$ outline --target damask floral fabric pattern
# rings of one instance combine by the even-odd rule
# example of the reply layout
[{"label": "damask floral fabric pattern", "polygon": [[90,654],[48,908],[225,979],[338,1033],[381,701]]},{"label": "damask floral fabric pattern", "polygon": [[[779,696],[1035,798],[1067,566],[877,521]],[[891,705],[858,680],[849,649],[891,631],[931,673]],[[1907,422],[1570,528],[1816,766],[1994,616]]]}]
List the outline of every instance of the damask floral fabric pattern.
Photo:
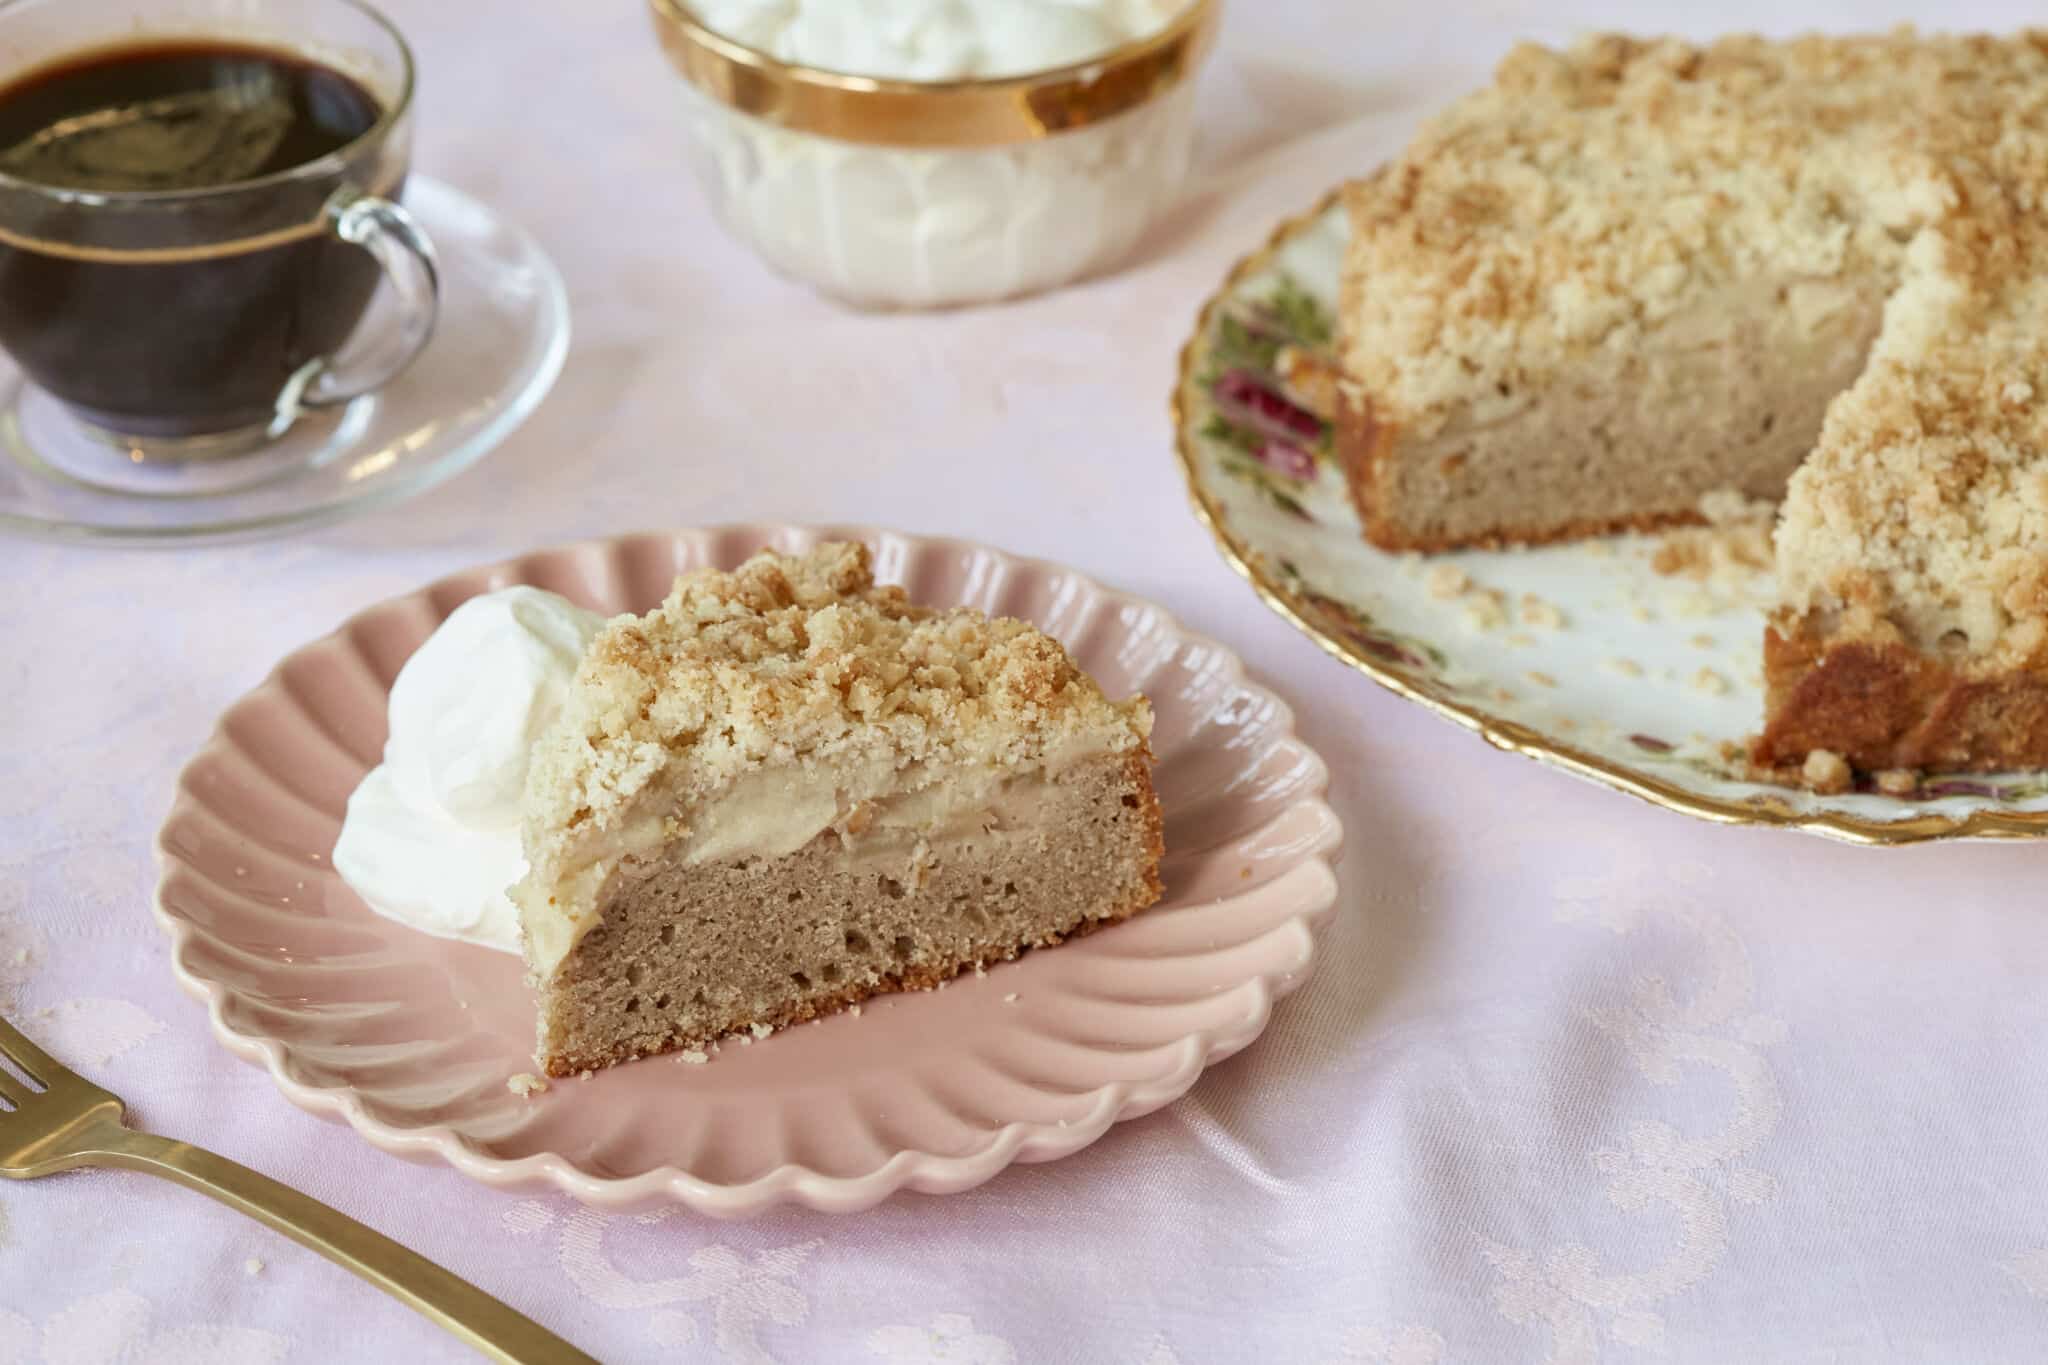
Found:
[{"label": "damask floral fabric pattern", "polygon": [[[129,1102],[136,1123],[217,1149],[367,1220],[610,1362],[976,1365],[1455,1365],[1458,1361],[1634,1365],[1903,1360],[2018,1365],[2048,1356],[2047,945],[2039,849],[2007,844],[1880,852],[1683,819],[1487,748],[1333,663],[1246,592],[1184,509],[1162,406],[1195,305],[1276,222],[1400,147],[1424,112],[1481,76],[1512,35],[1560,39],[1581,28],[1858,28],[1912,17],[1908,4],[1625,6],[1611,0],[1366,7],[1283,0],[1236,6],[1202,95],[1209,175],[1149,260],[1117,276],[1018,305],[929,316],[851,316],[765,274],[711,223],[676,163],[671,89],[632,6],[388,4],[422,54],[421,166],[526,223],[556,256],[573,288],[578,341],[556,394],[499,453],[419,502],[285,541],[129,554],[0,542],[0,1012]],[[746,1223],[587,1209],[561,1196],[493,1192],[440,1167],[407,1165],[288,1105],[263,1073],[226,1055],[176,983],[150,909],[153,840],[179,765],[274,660],[363,607],[462,566],[593,534],[763,518],[888,523],[1070,562],[1232,644],[1330,762],[1347,837],[1340,904],[1315,978],[1280,1005],[1266,1034],[1175,1103],[1058,1162],[1014,1167],[975,1191],[904,1195],[856,1217],[783,1211]],[[91,1172],[0,1186],[0,1365],[282,1365],[475,1360],[449,1337],[312,1254],[186,1191],[133,1173]],[[1231,392],[1278,493],[1322,435],[1249,389]],[[2039,14],[2016,0],[1969,0],[1924,19],[2007,30]]]}]

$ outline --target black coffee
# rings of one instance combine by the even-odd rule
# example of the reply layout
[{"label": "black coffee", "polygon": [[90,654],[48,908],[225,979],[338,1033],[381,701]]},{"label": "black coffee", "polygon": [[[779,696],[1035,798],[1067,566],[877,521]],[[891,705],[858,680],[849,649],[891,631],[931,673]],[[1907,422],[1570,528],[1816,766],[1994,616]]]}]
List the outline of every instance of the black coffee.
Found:
[{"label": "black coffee", "polygon": [[380,103],[347,75],[296,56],[261,48],[210,44],[161,44],[94,53],[76,62],[45,69],[0,92],[0,172],[48,186],[111,192],[192,190],[246,181],[304,164],[351,142],[376,124]]},{"label": "black coffee", "polygon": [[[160,207],[137,215],[118,247],[78,247],[84,225],[98,229],[122,210],[58,202],[38,221],[0,237],[0,343],[34,379],[100,424],[135,435],[168,436],[219,431],[263,421],[285,381],[306,361],[340,348],[362,314],[380,274],[369,254],[323,233],[276,242],[277,200],[267,186],[237,199],[203,201],[188,214]],[[296,54],[222,42],[156,42],[91,53],[0,87],[0,173],[31,185],[102,194],[203,191],[232,186],[304,165],[350,144],[374,127],[384,111],[377,99],[348,75]],[[332,185],[280,185],[275,196],[312,196],[299,221],[313,217]],[[249,246],[240,248],[238,213],[247,218]],[[371,187],[395,198],[396,184]]]}]

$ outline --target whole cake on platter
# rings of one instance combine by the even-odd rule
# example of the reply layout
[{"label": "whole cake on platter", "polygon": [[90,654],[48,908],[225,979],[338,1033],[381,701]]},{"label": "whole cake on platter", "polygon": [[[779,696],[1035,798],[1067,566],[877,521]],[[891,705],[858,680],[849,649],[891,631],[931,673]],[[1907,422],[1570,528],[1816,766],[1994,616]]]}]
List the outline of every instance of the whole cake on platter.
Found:
[{"label": "whole cake on platter", "polygon": [[521,830],[528,870],[512,891],[538,1006],[538,1063],[556,1077],[810,1018],[885,990],[920,987],[1126,917],[1159,899],[1163,824],[1150,776],[1150,709],[1142,697],[1111,703],[1051,637],[1020,621],[912,605],[899,587],[876,585],[864,546],[829,542],[804,555],[760,554],[732,572],[705,570],[682,577],[662,605],[645,616],[616,618],[595,635],[552,724],[534,745]]},{"label": "whole cake on platter", "polygon": [[1902,31],[1882,36],[1691,44],[1602,35],[1562,53],[1524,45],[1503,63],[1494,82],[1433,121],[1400,159],[1347,191],[1353,233],[1342,287],[1339,451],[1368,538],[1387,548],[1424,550],[1543,541],[1697,520],[1718,498],[1783,500],[1774,540],[1780,598],[1765,636],[1766,718],[1753,755],[1763,766],[1999,768],[2048,766],[2048,31],[2009,38],[1925,37]]}]

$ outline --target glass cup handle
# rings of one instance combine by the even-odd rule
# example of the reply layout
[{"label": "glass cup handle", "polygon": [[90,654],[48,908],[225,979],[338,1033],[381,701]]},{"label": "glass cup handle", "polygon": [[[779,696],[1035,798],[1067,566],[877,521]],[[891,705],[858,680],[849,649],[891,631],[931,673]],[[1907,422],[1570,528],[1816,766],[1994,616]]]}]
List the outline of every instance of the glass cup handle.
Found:
[{"label": "glass cup handle", "polygon": [[440,282],[436,254],[430,239],[408,211],[392,200],[346,188],[330,199],[325,210],[327,229],[340,240],[362,248],[374,257],[396,294],[401,319],[394,336],[375,346],[371,354],[355,364],[336,366],[334,356],[317,357],[307,362],[288,379],[277,401],[270,433],[280,436],[304,411],[343,404],[389,383],[419,355],[433,334],[439,307]]}]

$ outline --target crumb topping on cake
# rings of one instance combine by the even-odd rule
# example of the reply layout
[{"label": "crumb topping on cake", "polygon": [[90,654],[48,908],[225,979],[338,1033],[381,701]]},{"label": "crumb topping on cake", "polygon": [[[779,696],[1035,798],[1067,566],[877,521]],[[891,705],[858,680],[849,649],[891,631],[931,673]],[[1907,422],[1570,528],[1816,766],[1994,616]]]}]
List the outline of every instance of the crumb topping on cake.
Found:
[{"label": "crumb topping on cake", "polygon": [[612,621],[591,643],[556,725],[536,744],[523,809],[523,842],[531,870],[514,892],[530,945],[542,917],[579,921],[613,859],[644,846],[709,832],[737,809],[780,811],[793,820],[857,826],[870,803],[972,772],[987,776],[961,799],[986,800],[988,781],[1055,767],[1074,758],[1144,752],[1152,715],[1142,697],[1113,704],[1050,636],[1019,620],[914,606],[898,586],[876,586],[867,549],[856,543],[827,543],[799,556],[762,552],[731,572],[704,569],[681,577],[657,610]]},{"label": "crumb topping on cake", "polygon": [[1816,318],[1836,310],[1850,293],[1897,272],[1905,240],[1925,224],[1956,224],[1949,270],[1959,278],[1995,274],[2030,220],[2016,195],[1998,193],[2042,171],[2048,74],[2048,32],[2009,39],[1922,36],[1902,30],[1877,36],[1776,41],[1737,35],[1707,45],[1599,34],[1561,52],[1524,43],[1504,59],[1491,86],[1467,96],[1433,121],[1399,160],[1348,190],[1355,267],[1347,272],[1347,371],[1397,423],[1415,426],[1491,391],[1498,405],[1513,405],[1518,389],[1597,347],[1625,347],[1654,327],[1691,316],[1714,292],[1760,278],[1780,283],[1790,312]]},{"label": "crumb topping on cake", "polygon": [[1504,421],[1611,352],[1719,344],[1717,299],[1767,289],[1795,336],[1884,298],[1883,322],[1868,365],[1831,407],[1814,453],[1793,478],[1775,541],[1781,591],[1789,613],[1824,612],[1923,648],[1980,655],[1991,670],[2048,658],[2048,314],[2048,29],[2009,37],[1921,35],[1904,29],[1881,35],[1773,41],[1742,35],[1706,44],[1600,35],[1560,52],[1524,44],[1501,64],[1494,82],[1438,116],[1399,160],[1347,191],[1353,231],[1343,297],[1345,380],[1384,427],[1422,435]]},{"label": "crumb topping on cake", "polygon": [[[1905,36],[1772,43],[1755,37],[1726,38],[1709,46],[1601,34],[1560,53],[1525,43],[1504,59],[1491,86],[1465,97],[1432,122],[1398,161],[1348,191],[1353,260],[1347,275],[1347,373],[1370,393],[1382,419],[1420,430],[1476,403],[1503,416],[1534,397],[1524,391],[1600,348],[1628,348],[1659,325],[1698,318],[1700,300],[1756,280],[1786,281],[1790,309],[1824,316],[1899,255],[1889,228],[1933,211],[1941,196],[1933,163],[1891,111],[1919,107],[1914,95],[1970,61],[1967,51],[1926,48]],[[1827,158],[1808,154],[1821,136],[1838,143]],[[1881,211],[1873,212],[1867,185],[1883,186]]]},{"label": "crumb topping on cake", "polygon": [[865,545],[828,542],[801,556],[762,552],[731,572],[704,569],[682,577],[655,612],[612,622],[590,645],[560,725],[537,747],[526,807],[541,826],[603,825],[660,768],[687,772],[675,791],[684,797],[712,792],[763,764],[889,757],[897,766],[934,761],[1010,765],[1040,761],[1069,742],[1094,737],[1111,753],[1138,747],[1150,727],[1144,702],[1112,704],[1055,640],[1024,622],[959,608],[939,612],[911,604],[900,587],[876,585]]},{"label": "crumb topping on cake", "polygon": [[1889,326],[1867,373],[1832,407],[1816,452],[1793,478],[1777,533],[1781,592],[1789,610],[1841,612],[1846,620],[1868,619],[1867,634],[1889,623],[1918,648],[1981,656],[1989,668],[2011,668],[2048,656],[2048,333],[2048,251],[2029,267],[2038,272],[2030,285],[2015,283],[1998,307],[1959,297],[1930,279],[1910,280],[1891,304],[1892,319],[1939,312],[1941,319],[1916,320],[1911,345]]}]

